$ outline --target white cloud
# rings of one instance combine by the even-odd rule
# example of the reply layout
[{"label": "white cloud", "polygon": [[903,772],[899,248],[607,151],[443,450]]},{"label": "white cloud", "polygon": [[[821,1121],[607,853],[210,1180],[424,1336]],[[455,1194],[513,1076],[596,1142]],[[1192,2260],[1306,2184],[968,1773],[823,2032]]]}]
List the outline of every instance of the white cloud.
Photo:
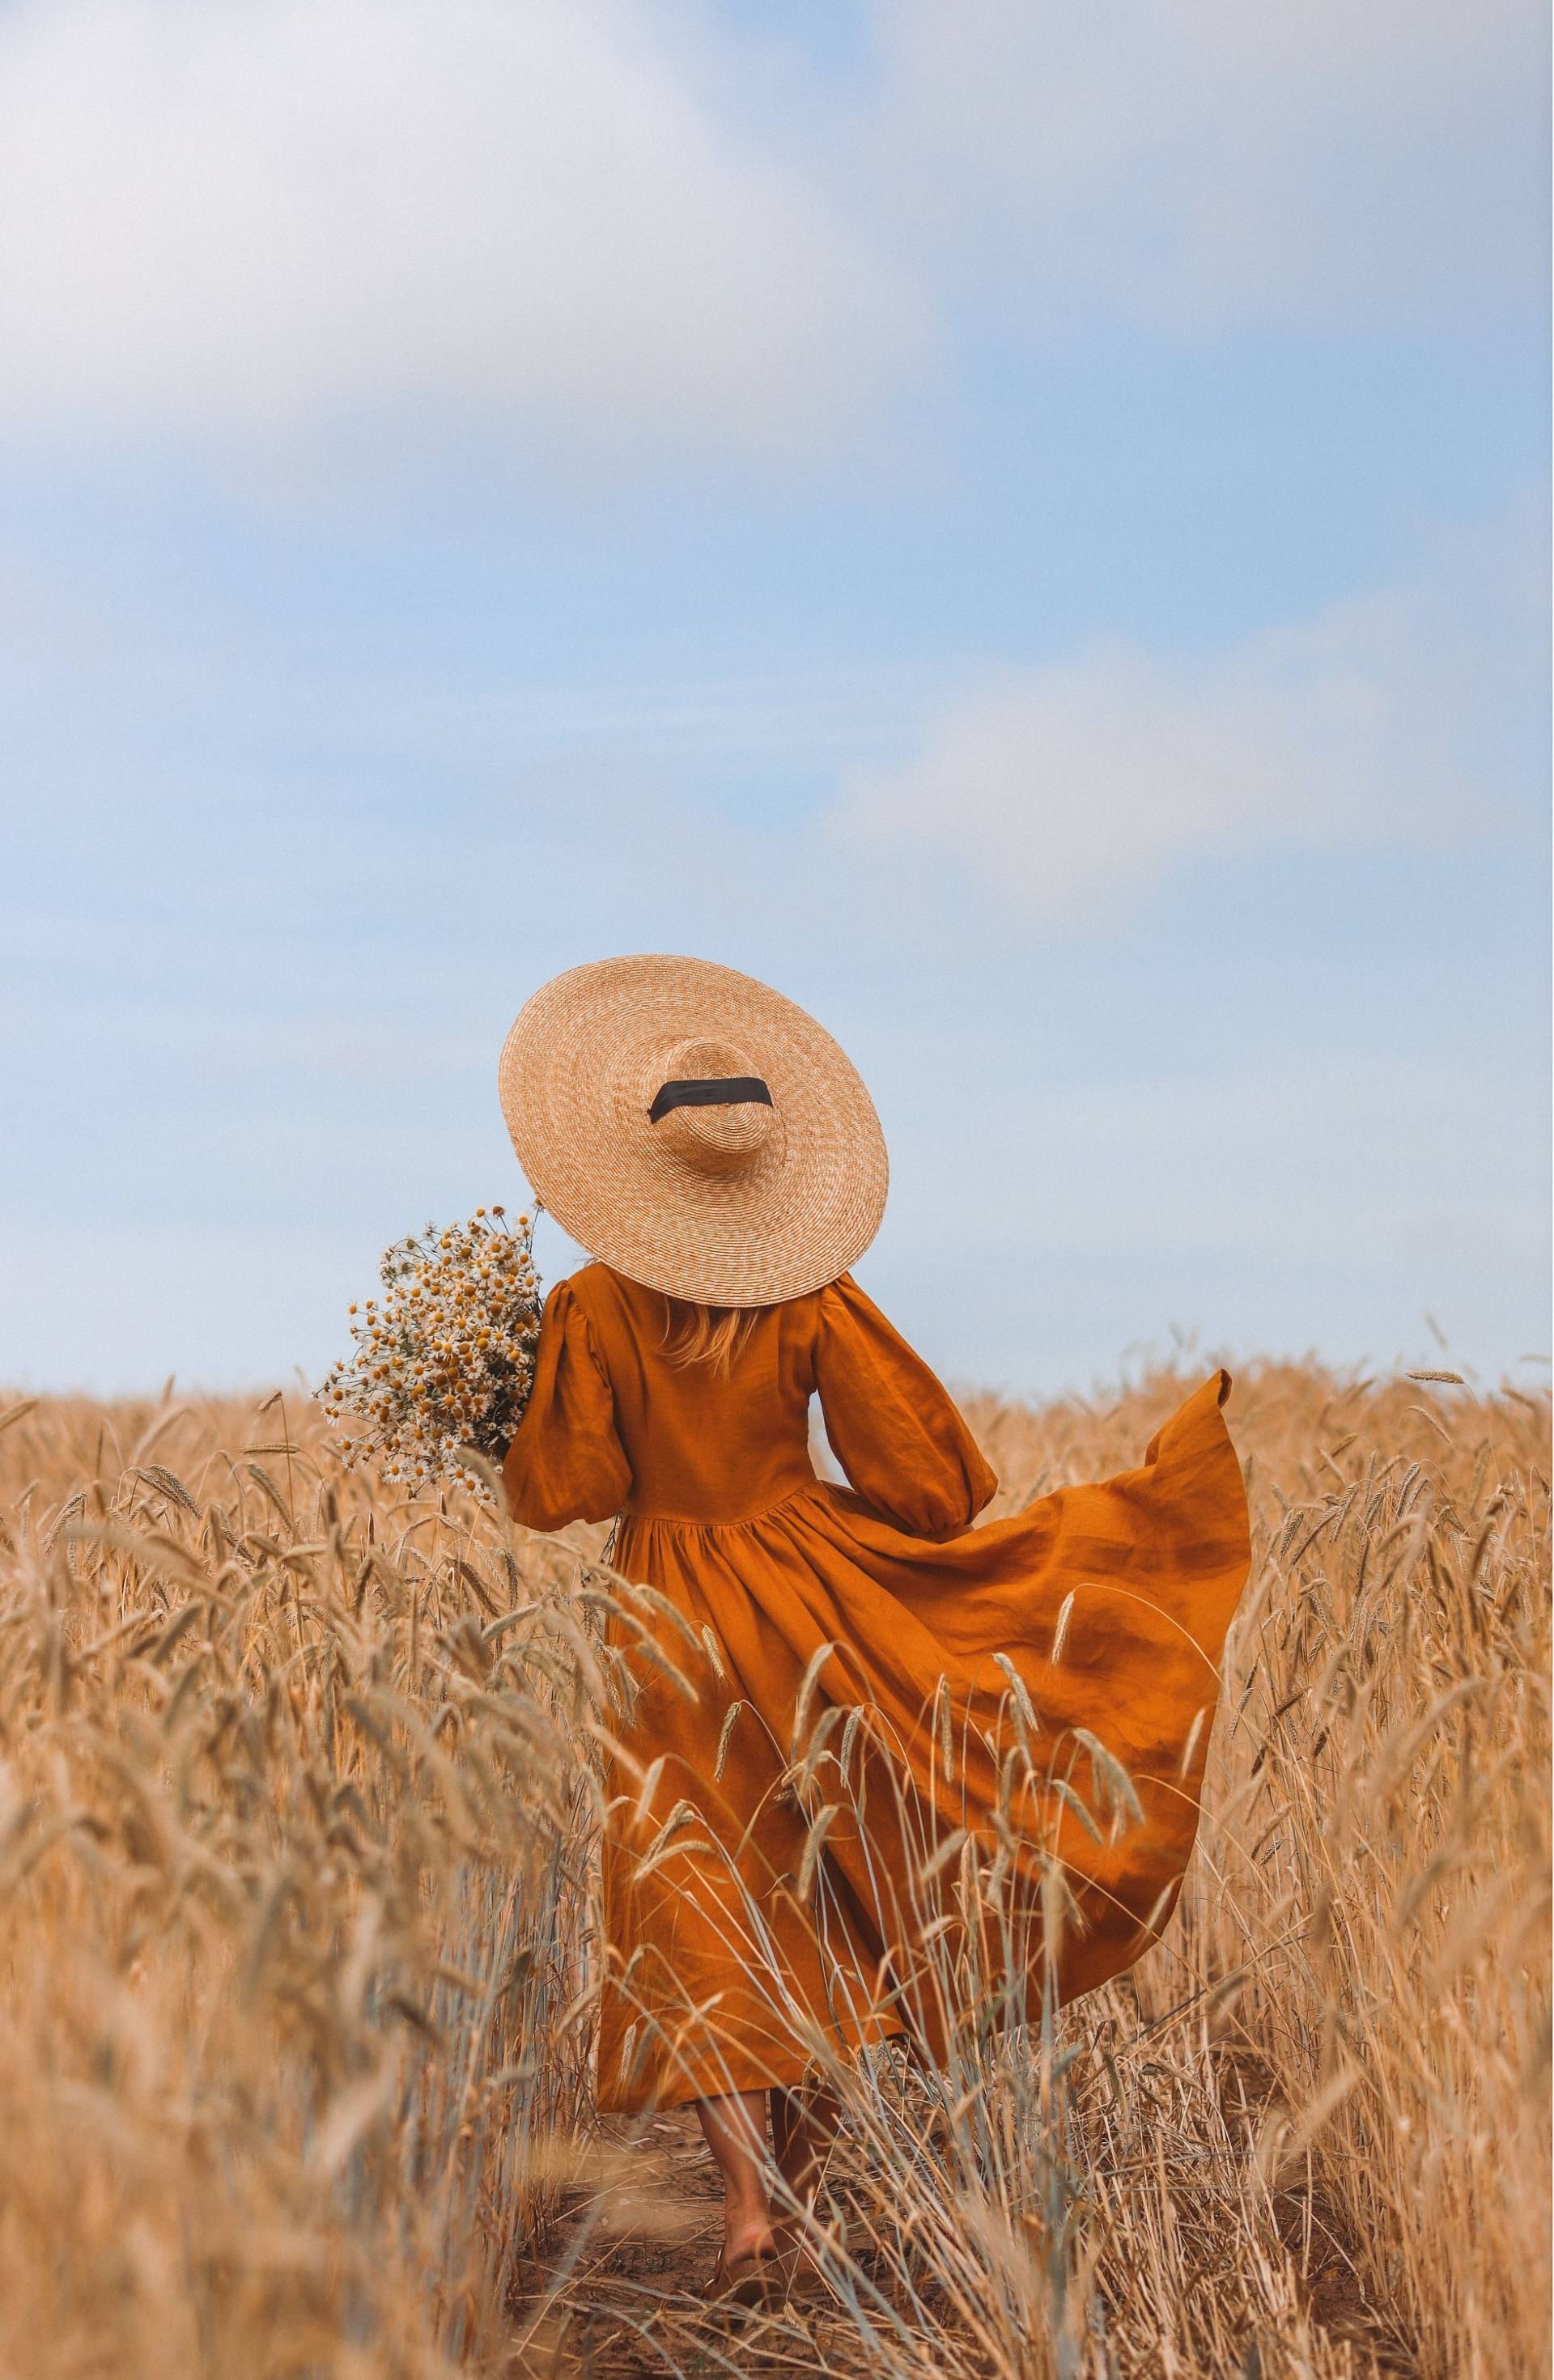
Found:
[{"label": "white cloud", "polygon": [[588,446],[648,439],[782,453],[805,447],[852,418],[917,337],[916,308],[902,281],[806,176],[734,131],[676,18],[627,0],[23,0],[0,12],[0,414],[27,425],[162,435],[374,431],[387,419],[520,423]]},{"label": "white cloud", "polygon": [[977,261],[1016,275],[1048,310],[1114,311],[1118,302],[1142,317],[1185,327],[1229,321],[1275,324],[1445,321],[1515,292],[1536,306],[1543,284],[1547,11],[1535,0],[1290,0],[1262,8],[1233,0],[876,0],[883,88],[878,134],[887,179],[923,212],[975,224]]},{"label": "white cloud", "polygon": [[1513,812],[1520,756],[1498,749],[1489,720],[1506,671],[1534,673],[1542,600],[1521,582],[1526,524],[1519,520],[1476,545],[1461,540],[1451,555],[1459,572],[1446,586],[1339,603],[1301,627],[1263,632],[1208,657],[1180,658],[1110,643],[1040,667],[988,675],[930,714],[917,755],[898,768],[854,775],[830,821],[834,836],[883,856],[959,871],[1011,911],[1047,925],[1092,927],[1147,894],[1176,866],[1198,855],[1234,855],[1264,848],[1436,844],[1501,828]]},{"label": "white cloud", "polygon": [[805,454],[866,416],[926,344],[929,285],[1050,329],[1079,310],[1187,326],[1439,320],[1525,287],[1540,259],[1545,26],[1531,0],[1310,0],[1258,11],[1237,0],[877,0],[872,74],[844,94],[798,66],[795,36],[754,37],[693,0],[10,0],[0,11],[0,422],[67,438],[360,438],[498,428],[578,447]]}]

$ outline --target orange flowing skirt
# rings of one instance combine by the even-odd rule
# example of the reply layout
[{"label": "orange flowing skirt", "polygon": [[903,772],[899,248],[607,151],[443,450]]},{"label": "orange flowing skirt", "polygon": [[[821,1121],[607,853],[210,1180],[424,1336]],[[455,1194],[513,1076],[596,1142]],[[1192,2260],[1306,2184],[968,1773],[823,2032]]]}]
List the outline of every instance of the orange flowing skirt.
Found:
[{"label": "orange flowing skirt", "polygon": [[1174,1906],[1195,1839],[1225,1635],[1248,1571],[1249,1548],[1244,1481],[1220,1411],[1231,1384],[1223,1372],[1205,1383],[1158,1432],[1138,1469],[1048,1495],[1015,1516],[933,1540],[898,1528],[853,1491],[805,1483],[754,1517],[722,1523],[627,1516],[613,1558],[626,1586],[609,1633],[623,1698],[609,1758],[602,1864],[604,1956],[599,2072],[601,2106],[625,2111],[800,2080],[816,2058],[904,2033],[942,2063],[994,2016],[1023,2022],[1107,1981],[1159,1939]]}]

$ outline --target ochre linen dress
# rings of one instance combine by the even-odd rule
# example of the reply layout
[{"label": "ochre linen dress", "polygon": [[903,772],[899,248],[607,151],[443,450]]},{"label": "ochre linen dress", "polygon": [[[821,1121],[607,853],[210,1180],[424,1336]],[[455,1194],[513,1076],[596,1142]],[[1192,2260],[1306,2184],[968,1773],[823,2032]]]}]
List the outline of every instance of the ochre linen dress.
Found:
[{"label": "ochre linen dress", "polygon": [[[821,2036],[848,2047],[905,2032],[941,2059],[994,2000],[1017,2021],[1094,1986],[1131,1963],[1166,1925],[1193,1843],[1224,1636],[1249,1568],[1246,1507],[1240,1469],[1220,1415],[1228,1377],[1208,1379],[1158,1433],[1138,1470],[1050,1494],[1011,1518],[970,1528],[998,1484],[943,1388],[851,1279],[760,1311],[730,1373],[671,1360],[664,1299],[595,1262],[552,1290],[546,1305],[531,1398],[503,1469],[514,1517],[538,1531],[622,1514],[612,1567],[650,1593],[622,1591],[607,1629],[632,1706],[613,1715],[603,1848],[600,2105],[621,2112],[800,2080]],[[850,1490],[817,1479],[808,1449],[814,1394]]]}]

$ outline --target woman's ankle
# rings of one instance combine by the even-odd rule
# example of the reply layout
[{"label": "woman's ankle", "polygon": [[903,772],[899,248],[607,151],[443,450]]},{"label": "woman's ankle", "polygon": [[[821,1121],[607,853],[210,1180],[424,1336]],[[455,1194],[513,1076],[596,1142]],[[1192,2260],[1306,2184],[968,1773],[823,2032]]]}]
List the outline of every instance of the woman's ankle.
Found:
[{"label": "woman's ankle", "polygon": [[726,2265],[747,2255],[765,2256],[774,2252],[779,2243],[776,2225],[771,2209],[745,2207],[738,2209],[725,2207],[724,2217],[723,2261]]}]

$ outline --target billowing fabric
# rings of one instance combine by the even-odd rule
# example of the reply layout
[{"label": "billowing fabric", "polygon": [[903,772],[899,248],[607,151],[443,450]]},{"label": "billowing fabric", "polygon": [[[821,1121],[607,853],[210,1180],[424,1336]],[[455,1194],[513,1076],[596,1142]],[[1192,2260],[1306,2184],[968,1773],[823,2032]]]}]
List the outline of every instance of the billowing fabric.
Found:
[{"label": "billowing fabric", "polygon": [[[540,1531],[622,1514],[613,1566],[629,1583],[608,1631],[628,1694],[607,1759],[600,2104],[617,2112],[800,2080],[821,2036],[847,2046],[905,2032],[941,2058],[991,1991],[1016,2019],[1094,1987],[1132,1962],[1166,1925],[1194,1840],[1223,1640],[1249,1567],[1245,1492],[1220,1411],[1229,1377],[1210,1378],[1161,1428],[1136,1471],[1048,1495],[1011,1518],[971,1528],[998,1484],[945,1390],[851,1279],[760,1311],[729,1374],[671,1360],[665,1300],[594,1263],[550,1293],[530,1401],[503,1468],[514,1517]],[[808,1449],[814,1395],[849,1489],[817,1479]]]}]

